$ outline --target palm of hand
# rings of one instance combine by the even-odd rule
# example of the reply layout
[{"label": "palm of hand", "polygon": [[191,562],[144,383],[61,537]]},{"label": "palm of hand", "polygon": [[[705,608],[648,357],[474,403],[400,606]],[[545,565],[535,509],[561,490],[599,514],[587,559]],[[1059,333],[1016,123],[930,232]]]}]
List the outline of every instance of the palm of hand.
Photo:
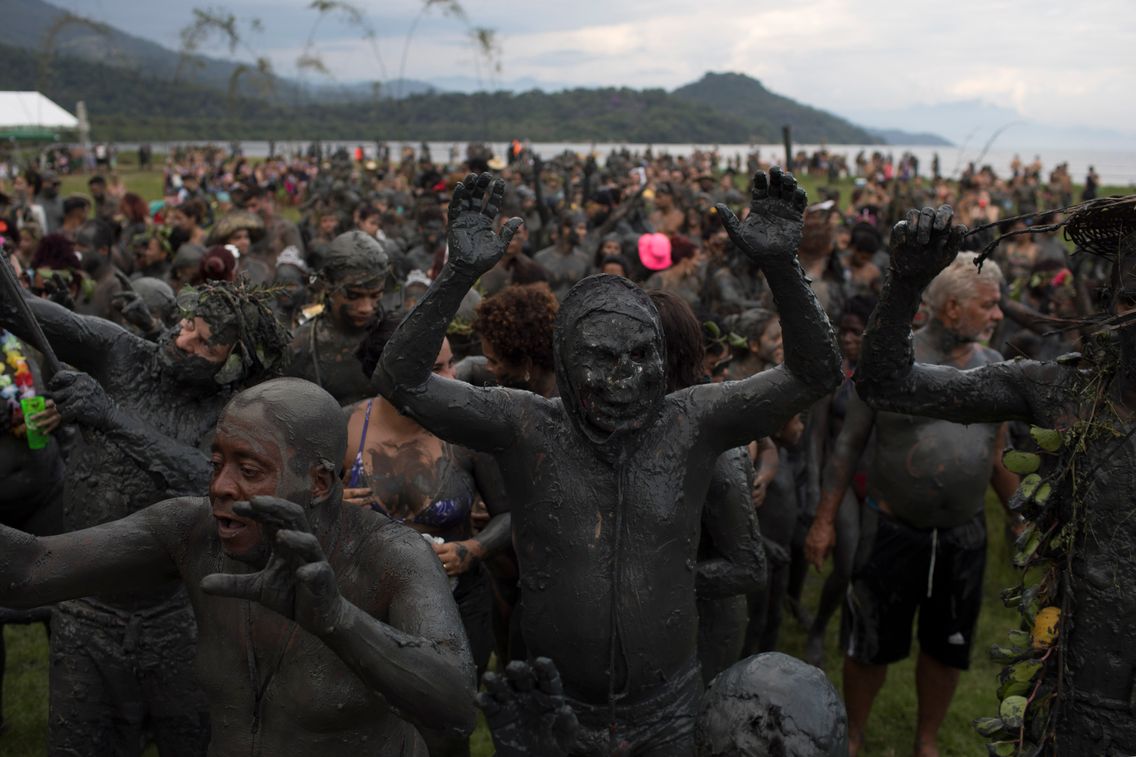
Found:
[{"label": "palm of hand", "polygon": [[794,208],[791,202],[781,198],[767,197],[752,204],[750,213],[741,224],[742,234],[747,250],[751,256],[764,257],[772,253],[781,258],[786,252],[795,254],[803,235],[803,213]]},{"label": "palm of hand", "polygon": [[471,264],[478,270],[486,270],[496,263],[503,253],[503,249],[499,249],[499,241],[493,232],[492,221],[478,210],[464,211],[450,226],[448,239],[451,258]]},{"label": "palm of hand", "polygon": [[760,170],[754,175],[749,215],[742,222],[724,205],[718,205],[717,210],[731,239],[745,254],[756,262],[791,259],[795,255],[803,236],[803,217],[808,198],[805,191],[798,187],[791,174],[781,172],[779,168],[773,166],[768,175]]},{"label": "palm of hand", "polygon": [[493,224],[504,198],[505,183],[487,173],[477,176],[470,174],[456,186],[449,208],[448,237],[450,259],[454,264],[467,267],[478,275],[492,268],[503,255],[514,233],[521,223],[520,219],[511,219],[503,226],[500,236],[493,233]]},{"label": "palm of hand", "polygon": [[316,537],[311,532],[302,508],[294,503],[272,497],[254,497],[251,501],[234,503],[233,512],[239,516],[259,520],[264,527],[266,537],[273,545],[272,553],[264,569],[252,574],[212,574],[202,579],[201,587],[206,593],[255,601],[289,619],[314,634],[333,627],[340,598],[334,573]]},{"label": "palm of hand", "polygon": [[254,584],[256,596],[252,598],[264,606],[289,619],[298,620],[297,615],[301,614],[296,602],[296,579],[293,570],[283,558],[273,553],[265,567],[256,576]]}]

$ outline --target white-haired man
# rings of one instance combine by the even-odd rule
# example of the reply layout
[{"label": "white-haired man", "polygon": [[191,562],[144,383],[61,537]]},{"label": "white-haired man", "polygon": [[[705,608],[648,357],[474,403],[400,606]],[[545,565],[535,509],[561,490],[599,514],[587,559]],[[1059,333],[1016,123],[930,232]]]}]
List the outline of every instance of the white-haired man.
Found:
[{"label": "white-haired man", "polygon": [[[915,755],[937,755],[936,736],[947,712],[961,671],[966,670],[981,601],[986,545],[984,494],[991,481],[1005,503],[1016,488],[1017,479],[1000,465],[1005,426],[993,423],[966,425],[890,412],[877,412],[853,395],[841,432],[823,476],[821,500],[806,542],[806,556],[819,568],[835,543],[834,518],[862,453],[874,439],[868,478],[868,509],[843,617],[844,687],[852,755],[861,748],[870,708],[885,679],[888,665],[909,656],[913,620],[918,611],[920,652],[916,668],[918,704]],[[969,369],[1002,360],[998,352],[982,346],[1003,316],[999,306],[1002,275],[994,264],[977,270],[974,253],[962,253],[930,283],[923,300],[930,314],[927,324],[913,336],[917,361]]]}]

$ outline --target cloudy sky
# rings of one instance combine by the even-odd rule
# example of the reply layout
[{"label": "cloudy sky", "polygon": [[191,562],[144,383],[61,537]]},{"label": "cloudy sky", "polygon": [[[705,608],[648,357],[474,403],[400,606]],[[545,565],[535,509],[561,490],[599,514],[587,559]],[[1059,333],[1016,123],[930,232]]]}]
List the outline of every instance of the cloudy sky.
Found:
[{"label": "cloudy sky", "polygon": [[[1131,0],[1086,0],[1076,3],[1047,0],[957,0],[929,3],[876,0],[718,0],[714,3],[672,0],[578,0],[564,4],[537,0],[460,0],[469,21],[445,16],[436,4],[422,19],[407,53],[406,78],[440,81],[475,74],[470,27],[494,28],[502,49],[500,81],[580,86],[622,85],[673,88],[699,78],[705,71],[738,71],[758,78],[775,92],[870,123],[872,114],[962,100],[982,100],[1010,109],[1023,119],[1054,126],[1094,127],[1136,133],[1136,3]],[[250,49],[271,59],[278,73],[292,74],[318,20],[312,48],[339,82],[397,77],[408,30],[425,0],[353,0],[365,17],[366,27],[346,20],[345,14],[318,15],[305,0],[215,0],[139,3],[135,0],[55,0],[56,4],[174,48],[194,6],[226,8],[245,21],[260,19],[264,30],[247,34]],[[228,52],[220,45],[204,52],[226,57]],[[364,36],[365,28],[374,30],[374,44]]]}]

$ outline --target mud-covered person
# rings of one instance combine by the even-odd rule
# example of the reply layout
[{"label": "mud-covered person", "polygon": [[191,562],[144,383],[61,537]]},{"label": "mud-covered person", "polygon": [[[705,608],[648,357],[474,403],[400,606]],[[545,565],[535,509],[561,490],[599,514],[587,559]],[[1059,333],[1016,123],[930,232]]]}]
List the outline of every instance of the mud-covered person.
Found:
[{"label": "mud-covered person", "polygon": [[469,177],[456,188],[450,210],[449,259],[438,279],[392,337],[374,378],[385,396],[443,439],[493,453],[506,479],[521,572],[525,641],[532,655],[551,657],[563,671],[565,691],[585,727],[576,754],[685,754],[693,750],[693,720],[702,685],[697,658],[696,564],[699,523],[714,461],[725,451],[779,428],[792,416],[832,390],[840,380],[838,353],[830,328],[796,261],[805,197],[792,178],[777,171],[755,176],[751,213],[743,223],[720,206],[732,238],[761,264],[784,316],[786,364],[745,381],[701,385],[666,395],[664,341],[657,311],[645,293],[628,280],[607,274],[590,277],[573,287],[559,309],[554,352],[560,398],[547,399],[523,390],[475,387],[430,373],[445,331],[469,287],[502,256],[520,219],[510,220],[499,237],[492,230],[506,187],[487,174]]},{"label": "mud-covered person", "polygon": [[[748,617],[746,595],[766,590],[768,572],[765,551],[751,496],[755,469],[745,446],[725,452],[716,462],[702,513],[696,580],[699,622],[698,653],[703,680],[707,685],[716,676],[741,658],[746,635]],[[667,363],[667,388],[670,393],[709,381],[703,370],[705,354],[702,327],[690,306],[678,295],[663,290],[648,293],[659,313],[665,340]]]},{"label": "mud-covered person", "polygon": [[[72,532],[122,518],[158,500],[203,492],[209,481],[209,460],[203,449],[222,407],[236,389],[272,375],[286,355],[287,333],[276,324],[263,294],[226,286],[208,286],[183,299],[185,318],[154,344],[107,320],[75,314],[51,302],[29,298],[28,303],[59,358],[79,370],[61,370],[47,384],[64,420],[76,424],[83,436],[67,462],[64,485],[64,529]],[[175,578],[148,583],[143,589],[109,582],[58,605],[53,616],[49,751],[95,755],[139,749],[143,727],[149,728],[163,755],[202,755],[208,738],[206,707],[193,678],[194,629],[184,588]],[[0,323],[21,338],[32,338],[14,303],[0,301]]]},{"label": "mud-covered person", "polygon": [[1054,529],[1071,522],[1075,533],[1057,595],[1049,599],[1063,607],[1060,628],[1062,641],[1043,673],[1047,685],[1065,682],[1052,705],[1053,719],[1042,748],[1059,755],[1136,753],[1136,720],[1130,715],[1136,659],[1132,628],[1136,626],[1136,581],[1133,577],[1132,545],[1136,542],[1136,519],[1132,518],[1136,479],[1136,235],[1128,213],[1089,208],[1080,222],[1100,234],[1110,252],[1099,259],[1112,271],[1101,317],[1107,331],[1086,344],[1085,354],[1057,362],[1014,360],[963,371],[954,366],[924,364],[911,349],[908,328],[926,285],[955,259],[965,228],[953,226],[950,207],[912,211],[892,230],[892,257],[879,304],[868,325],[856,378],[859,395],[880,411],[917,414],[964,424],[989,424],[1013,419],[1068,434],[1084,433],[1083,443],[1067,445],[1059,464],[1068,466],[1055,487]]},{"label": "mud-covered person", "polygon": [[[990,483],[1006,503],[1018,482],[1001,464],[1006,429],[1002,423],[961,424],[869,408],[855,393],[848,397],[843,424],[823,474],[818,511],[806,540],[807,558],[819,568],[836,541],[835,520],[862,455],[869,450],[866,508],[843,616],[844,690],[849,719],[849,741],[853,755],[863,747],[868,716],[890,665],[909,656],[913,621],[918,613],[919,656],[915,667],[918,702],[915,754],[937,755],[937,737],[963,670],[967,670],[981,603],[986,555],[985,493]],[[964,253],[933,280],[924,297],[931,316],[913,340],[918,361],[965,370],[1000,362],[1002,356],[981,344],[989,339],[1002,316],[999,306],[1002,277],[996,266],[974,267],[975,253]]]},{"label": "mud-covered person", "polygon": [[[415,532],[365,509],[344,506],[337,473],[346,445],[346,429],[327,420],[340,414],[336,400],[310,382],[289,378],[268,381],[235,396],[220,416],[211,446],[209,496],[167,499],[118,520],[60,536],[41,538],[0,527],[0,604],[25,607],[114,589],[139,592],[170,582],[184,582],[194,614],[185,620],[198,632],[196,675],[207,696],[212,730],[210,754],[347,756],[361,754],[425,757],[425,748],[412,722],[464,735],[473,729],[473,671],[457,611],[438,560]],[[114,751],[105,745],[67,752],[105,755]],[[160,744],[161,754],[186,751],[186,746]],[[121,744],[121,754],[138,748],[137,733],[133,744]]]},{"label": "mud-covered person", "polygon": [[569,290],[573,285],[593,272],[592,258],[581,245],[586,237],[587,229],[587,221],[585,216],[566,212],[561,216],[555,241],[553,245],[535,253],[532,259],[545,271],[549,285],[558,300],[563,301]]},{"label": "mud-covered person", "polygon": [[373,323],[382,315],[381,301],[390,267],[388,257],[374,237],[354,229],[339,236],[326,249],[318,276],[323,288],[323,310],[296,330],[292,343],[293,357],[287,374],[311,381],[325,389],[343,406],[351,405],[372,396],[369,379],[363,372],[356,351]]}]

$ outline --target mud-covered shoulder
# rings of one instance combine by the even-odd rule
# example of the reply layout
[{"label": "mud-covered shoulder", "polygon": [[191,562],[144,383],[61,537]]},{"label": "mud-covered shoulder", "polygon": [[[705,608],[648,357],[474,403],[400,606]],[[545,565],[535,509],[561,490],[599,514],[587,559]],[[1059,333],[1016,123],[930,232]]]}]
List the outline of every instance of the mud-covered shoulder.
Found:
[{"label": "mud-covered shoulder", "polygon": [[154,504],[139,511],[137,516],[144,518],[147,527],[183,571],[191,560],[208,552],[206,548],[209,540],[216,538],[216,528],[212,515],[211,505],[207,497],[175,497]]}]

